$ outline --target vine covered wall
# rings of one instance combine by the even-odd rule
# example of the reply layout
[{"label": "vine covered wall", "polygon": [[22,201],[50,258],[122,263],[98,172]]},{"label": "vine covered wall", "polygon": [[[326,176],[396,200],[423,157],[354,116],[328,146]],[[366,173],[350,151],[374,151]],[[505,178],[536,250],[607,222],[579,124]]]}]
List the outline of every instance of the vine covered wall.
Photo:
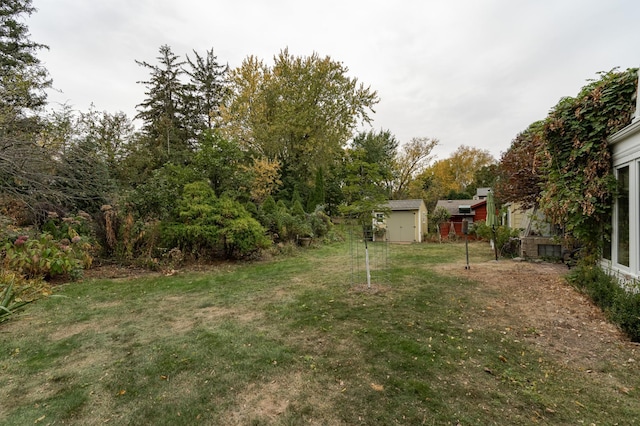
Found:
[{"label": "vine covered wall", "polygon": [[[623,71],[615,70],[598,73],[599,78],[588,82],[575,97],[562,98],[551,110],[545,120],[535,123],[515,139],[510,149],[503,155],[501,163],[502,182],[509,191],[501,191],[509,201],[521,201],[528,205],[537,204],[551,222],[579,241],[584,248],[584,254],[596,254],[604,236],[609,233],[612,204],[616,193],[616,180],[612,171],[611,149],[608,143],[608,137],[630,124],[634,113],[638,76],[636,68]],[[520,164],[532,164],[528,169],[535,175],[514,173],[513,164]],[[521,145],[532,145],[535,138],[536,146],[533,154]],[[527,190],[514,191],[518,186]],[[538,188],[531,188],[532,181]],[[514,196],[523,200],[513,200]]]}]

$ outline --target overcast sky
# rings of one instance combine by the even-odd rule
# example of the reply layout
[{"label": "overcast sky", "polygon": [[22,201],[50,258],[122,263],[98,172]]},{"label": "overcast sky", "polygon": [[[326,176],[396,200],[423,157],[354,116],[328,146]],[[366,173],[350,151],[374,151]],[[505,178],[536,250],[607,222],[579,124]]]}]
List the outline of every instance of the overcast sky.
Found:
[{"label": "overcast sky", "polygon": [[462,144],[488,150],[498,159],[514,137],[533,122],[543,118],[563,96],[574,96],[597,72],[619,67],[623,69],[640,66],[640,2],[636,0],[432,0],[413,1],[343,0],[306,1],[300,0],[236,0],[230,1],[176,0],[32,0],[37,10],[28,20],[32,40],[50,46],[50,50],[39,53],[59,92],[49,94],[50,102],[65,102],[84,112],[92,102],[98,110],[123,111],[133,118],[135,106],[144,100],[144,87],[136,82],[148,78],[148,70],[135,64],[135,59],[155,63],[160,45],[167,44],[180,56],[213,48],[219,62],[234,68],[251,54],[271,65],[276,54],[286,47],[294,56],[307,56],[315,52],[348,66],[350,75],[379,93],[380,102],[375,109],[373,128],[389,130],[403,143],[414,137],[433,137],[441,141],[434,153],[442,160]]}]

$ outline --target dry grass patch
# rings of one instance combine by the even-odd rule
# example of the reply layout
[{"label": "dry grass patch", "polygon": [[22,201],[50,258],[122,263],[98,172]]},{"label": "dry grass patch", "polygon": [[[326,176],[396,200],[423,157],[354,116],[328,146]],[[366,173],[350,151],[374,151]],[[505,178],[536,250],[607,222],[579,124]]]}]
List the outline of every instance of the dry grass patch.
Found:
[{"label": "dry grass patch", "polygon": [[298,412],[301,408],[314,415],[305,419],[304,424],[317,425],[335,425],[342,424],[338,418],[334,418],[327,393],[332,390],[323,388],[308,375],[298,371],[276,377],[267,382],[257,382],[251,383],[236,396],[234,407],[220,417],[227,419],[229,425],[266,424],[286,424],[292,412]]},{"label": "dry grass patch", "polygon": [[483,307],[469,318],[470,326],[475,322],[485,327],[492,327],[501,331],[504,335],[527,340],[567,365],[586,370],[592,368],[594,363],[614,360],[610,357],[619,343],[625,346],[634,354],[638,346],[629,342],[615,326],[607,321],[601,310],[573,288],[567,285],[564,276],[568,271],[563,264],[517,262],[509,260],[501,260],[471,265],[471,270],[465,270],[463,264],[441,265],[435,268],[442,273],[462,277],[481,282],[477,296]]}]

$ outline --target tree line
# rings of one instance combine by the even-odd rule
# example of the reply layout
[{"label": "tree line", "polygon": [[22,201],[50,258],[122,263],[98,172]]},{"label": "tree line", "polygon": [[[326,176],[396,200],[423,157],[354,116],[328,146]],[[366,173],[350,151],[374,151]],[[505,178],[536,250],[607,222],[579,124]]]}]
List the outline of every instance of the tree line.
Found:
[{"label": "tree line", "polygon": [[495,161],[488,152],[462,145],[449,159],[435,161],[431,151],[440,143],[436,138],[416,137],[402,145],[389,130],[358,130],[369,125],[379,99],[377,92],[349,75],[349,70],[342,62],[315,54],[294,57],[286,48],[274,56],[272,65],[250,55],[235,69],[220,61],[212,49],[180,56],[167,45],[160,46],[154,60],[140,59],[135,62],[148,72],[148,78],[138,82],[146,89],[133,118],[121,112],[102,111],[92,105],[87,111],[76,111],[69,104],[50,110],[46,95],[53,83],[36,53],[48,46],[31,41],[24,18],[35,12],[31,0],[17,0],[0,5],[0,78],[0,212],[9,225],[3,228],[1,240],[11,246],[25,232],[47,232],[62,240],[82,236],[92,223],[95,245],[103,255],[124,259],[143,257],[153,259],[169,254],[196,257],[246,257],[267,246],[309,237],[326,238],[331,227],[330,217],[369,215],[372,209],[392,198],[424,198],[432,207],[440,197],[465,197],[492,178]]}]

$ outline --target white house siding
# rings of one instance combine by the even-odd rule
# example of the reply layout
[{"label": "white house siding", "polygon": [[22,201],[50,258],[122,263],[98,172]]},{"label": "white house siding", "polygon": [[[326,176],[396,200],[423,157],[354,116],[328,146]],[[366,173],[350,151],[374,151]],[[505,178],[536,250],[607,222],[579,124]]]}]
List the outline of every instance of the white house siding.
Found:
[{"label": "white house siding", "polygon": [[[636,280],[640,277],[640,141],[640,120],[637,116],[634,122],[609,138],[609,142],[612,147],[613,155],[613,165],[616,176],[620,178],[623,174],[628,174],[628,207],[621,211],[622,206],[626,207],[626,201],[616,200],[613,211],[612,224],[611,247],[610,256],[607,252],[603,261],[603,266],[611,272],[619,276],[623,281]],[[621,225],[621,220],[626,214],[628,218],[628,236],[625,227]]]}]

